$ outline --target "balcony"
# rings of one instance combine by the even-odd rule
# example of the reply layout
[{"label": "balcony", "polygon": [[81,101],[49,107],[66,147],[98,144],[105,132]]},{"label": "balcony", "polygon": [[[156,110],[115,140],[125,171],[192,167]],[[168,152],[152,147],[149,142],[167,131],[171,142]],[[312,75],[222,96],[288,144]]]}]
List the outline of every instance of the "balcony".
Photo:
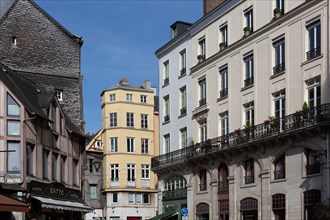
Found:
[{"label": "balcony", "polygon": [[244,177],[245,181],[245,184],[249,184],[254,183],[254,176],[246,176]]},{"label": "balcony", "polygon": [[254,84],[254,77],[251,77],[244,80],[244,87],[246,87]]},{"label": "balcony", "polygon": [[163,191],[162,194],[162,199],[163,201],[168,200],[184,199],[187,198],[187,189],[177,189],[175,190]]},{"label": "balcony", "polygon": [[229,191],[229,186],[228,181],[220,181],[218,184],[218,192],[220,193],[224,193]]},{"label": "balcony", "polygon": [[280,119],[271,120],[261,124],[259,124],[247,129],[243,129],[221,136],[208,140],[207,142],[199,143],[165,154],[153,157],[151,163],[153,171],[157,173],[157,171],[167,167],[175,166],[178,164],[188,163],[190,161],[206,157],[215,153],[219,153],[230,150],[236,150],[239,148],[249,146],[253,148],[265,143],[299,133],[304,133],[310,130],[330,125],[330,104],[325,104],[310,109],[292,114]]},{"label": "balcony", "polygon": [[220,98],[226,97],[228,94],[228,88],[225,88],[221,90],[220,93]]},{"label": "balcony", "polygon": [[319,47],[317,48],[315,48],[307,52],[307,60],[310,60],[317,57],[321,55],[321,48]]},{"label": "balcony", "polygon": [[184,115],[188,112],[187,111],[186,107],[184,107],[180,109],[180,115]]},{"label": "balcony", "polygon": [[206,105],[206,98],[203,98],[199,100],[199,107]]},{"label": "balcony", "polygon": [[307,175],[319,174],[320,172],[320,163],[313,163],[315,164],[307,165],[306,167],[306,171]]},{"label": "balcony", "polygon": [[135,179],[128,179],[127,182],[127,187],[131,187],[132,188],[136,187],[136,184]]},{"label": "balcony", "polygon": [[111,187],[119,187],[119,179],[117,178],[112,178],[110,184]]},{"label": "balcony", "polygon": [[284,179],[285,177],[285,170],[277,170],[279,171],[274,171],[274,179],[276,180],[280,179]]},{"label": "balcony", "polygon": [[273,75],[276,75],[284,71],[285,69],[285,63],[280,63],[282,64],[279,64],[273,67]]},{"label": "balcony", "polygon": [[164,116],[164,123],[168,122],[170,119],[170,115],[168,114]]}]

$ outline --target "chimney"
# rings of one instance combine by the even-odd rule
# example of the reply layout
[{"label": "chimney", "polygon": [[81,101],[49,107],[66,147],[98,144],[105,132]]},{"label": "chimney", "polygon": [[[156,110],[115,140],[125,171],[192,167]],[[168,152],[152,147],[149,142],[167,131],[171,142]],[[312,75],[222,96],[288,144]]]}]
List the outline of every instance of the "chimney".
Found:
[{"label": "chimney", "polygon": [[144,88],[149,90],[150,88],[151,90],[151,84],[149,80],[145,80],[144,83]]},{"label": "chimney", "polygon": [[204,5],[203,3],[204,11],[204,17],[207,14],[219,5],[221,4],[226,0],[204,0]]}]

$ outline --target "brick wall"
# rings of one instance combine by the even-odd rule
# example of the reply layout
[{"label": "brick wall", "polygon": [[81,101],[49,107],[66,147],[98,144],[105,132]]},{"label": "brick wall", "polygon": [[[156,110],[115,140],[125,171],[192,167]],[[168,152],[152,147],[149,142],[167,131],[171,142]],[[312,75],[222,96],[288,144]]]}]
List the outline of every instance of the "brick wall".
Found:
[{"label": "brick wall", "polygon": [[[47,91],[53,91],[53,89],[58,89],[63,90],[64,97],[63,108],[66,113],[76,125],[80,127],[80,123],[83,118],[82,101],[82,91],[80,71],[80,49],[81,45],[47,17],[36,7],[29,1],[19,0],[5,18],[0,25],[0,61],[14,70],[25,72],[27,77],[38,85],[38,87],[44,86]],[[17,40],[17,44],[13,46],[12,39],[13,35]]]},{"label": "brick wall", "polygon": [[204,15],[208,14],[208,13],[223,2],[226,0],[204,0]]}]

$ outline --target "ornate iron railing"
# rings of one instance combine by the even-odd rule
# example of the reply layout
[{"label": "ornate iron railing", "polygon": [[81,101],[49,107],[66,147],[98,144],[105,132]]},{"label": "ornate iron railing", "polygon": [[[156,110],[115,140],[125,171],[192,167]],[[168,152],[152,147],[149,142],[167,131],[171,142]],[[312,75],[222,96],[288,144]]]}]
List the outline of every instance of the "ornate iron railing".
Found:
[{"label": "ornate iron railing", "polygon": [[244,80],[244,87],[250,86],[250,85],[254,84],[254,77],[251,77]]},{"label": "ornate iron railing", "polygon": [[274,139],[281,135],[287,135],[293,132],[297,132],[304,129],[314,127],[321,124],[329,124],[330,120],[330,104],[324,104],[307,110],[294,113],[283,118],[264,122],[264,123],[256,125],[252,127],[229,133],[229,134],[210,139],[204,142],[195,144],[169,153],[153,157],[151,163],[153,170],[161,169],[160,168],[174,164],[181,163],[211,154],[215,152],[220,152],[225,150],[229,150],[234,148],[253,144],[254,142],[266,139]]},{"label": "ornate iron railing", "polygon": [[307,60],[309,60],[317,57],[321,55],[321,48],[319,47],[317,48],[315,48],[307,52]]},{"label": "ornate iron railing", "polygon": [[284,71],[285,69],[285,63],[284,62],[280,64],[279,64],[274,67],[273,68],[273,74],[275,75],[280,73]]},{"label": "ornate iron railing", "polygon": [[229,190],[229,185],[228,181],[221,181],[219,182],[218,183],[218,192],[228,192]]},{"label": "ornate iron railing", "polygon": [[200,107],[205,105],[206,103],[206,98],[203,98],[199,100],[199,105]]},{"label": "ornate iron railing", "polygon": [[274,178],[275,180],[280,179],[284,179],[285,177],[285,170],[277,170],[279,171],[274,171]]},{"label": "ornate iron railing", "polygon": [[225,88],[221,90],[220,93],[220,98],[222,98],[228,95],[228,88]]},{"label": "ornate iron railing", "polygon": [[177,190],[162,191],[162,200],[168,200],[177,199],[186,198],[187,196],[187,189],[175,189]]}]

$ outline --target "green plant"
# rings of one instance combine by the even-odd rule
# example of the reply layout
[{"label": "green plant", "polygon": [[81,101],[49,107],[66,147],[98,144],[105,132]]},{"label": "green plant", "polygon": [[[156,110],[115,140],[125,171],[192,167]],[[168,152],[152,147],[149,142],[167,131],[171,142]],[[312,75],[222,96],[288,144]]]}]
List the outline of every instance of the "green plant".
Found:
[{"label": "green plant", "polygon": [[274,14],[282,13],[282,9],[278,8],[276,8],[273,10]]},{"label": "green plant", "polygon": [[204,56],[200,54],[200,55],[197,56],[198,61],[199,60],[204,58]]},{"label": "green plant", "polygon": [[225,47],[226,46],[226,42],[222,42],[218,45],[221,47]]},{"label": "green plant", "polygon": [[243,31],[250,31],[252,29],[248,26],[247,26],[243,28]]},{"label": "green plant", "polygon": [[309,107],[307,103],[305,102],[307,101],[305,101],[302,106],[302,110],[304,111],[309,109]]},{"label": "green plant", "polygon": [[250,128],[251,126],[251,124],[249,120],[247,120],[245,126],[243,127],[247,128]]}]

